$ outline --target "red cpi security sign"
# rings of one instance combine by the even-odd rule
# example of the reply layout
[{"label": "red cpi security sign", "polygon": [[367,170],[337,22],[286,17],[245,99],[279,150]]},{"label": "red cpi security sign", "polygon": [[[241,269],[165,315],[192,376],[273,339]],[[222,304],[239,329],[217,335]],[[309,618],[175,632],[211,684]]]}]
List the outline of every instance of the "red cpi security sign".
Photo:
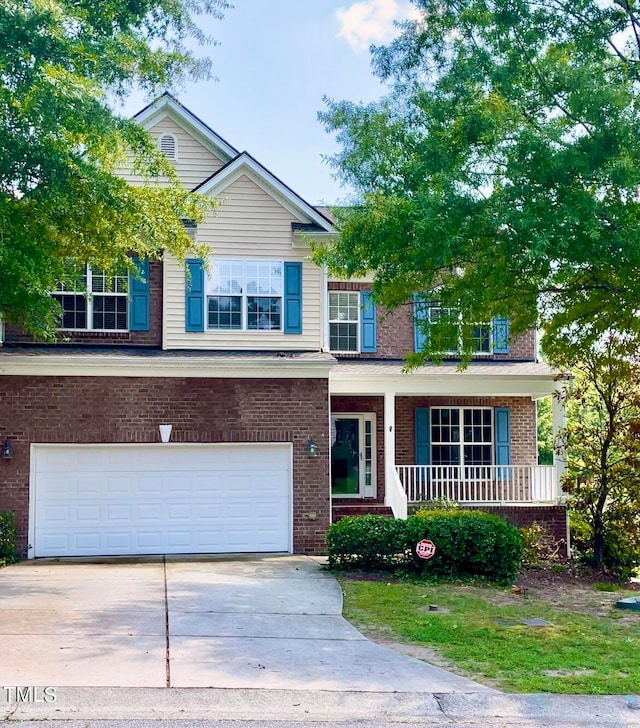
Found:
[{"label": "red cpi security sign", "polygon": [[430,559],[435,553],[436,548],[434,544],[431,540],[424,539],[417,543],[416,552],[419,557],[423,559]]}]

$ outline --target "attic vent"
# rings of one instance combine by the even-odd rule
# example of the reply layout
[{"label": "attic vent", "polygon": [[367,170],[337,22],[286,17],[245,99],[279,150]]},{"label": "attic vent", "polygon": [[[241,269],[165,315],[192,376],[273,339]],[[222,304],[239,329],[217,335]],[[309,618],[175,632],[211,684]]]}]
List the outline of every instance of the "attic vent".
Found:
[{"label": "attic vent", "polygon": [[174,161],[177,159],[177,145],[175,137],[171,134],[165,134],[160,137],[159,142],[159,147],[161,152],[165,154],[168,159]]}]

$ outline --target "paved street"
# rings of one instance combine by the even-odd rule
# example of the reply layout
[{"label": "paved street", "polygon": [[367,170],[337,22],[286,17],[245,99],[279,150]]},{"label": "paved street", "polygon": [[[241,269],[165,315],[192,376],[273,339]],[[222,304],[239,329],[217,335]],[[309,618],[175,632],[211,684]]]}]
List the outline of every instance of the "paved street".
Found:
[{"label": "paved street", "polygon": [[305,725],[338,727],[356,725],[377,728],[397,725],[517,727],[538,728],[623,728],[640,725],[640,703],[637,698],[621,696],[508,695],[497,693],[411,693],[347,692],[316,690],[175,689],[58,688],[55,702],[45,702],[5,705],[0,717],[19,723],[21,728],[30,723],[55,720],[55,728],[93,726],[100,728],[128,726],[163,726],[229,728],[271,726],[282,728]]}]

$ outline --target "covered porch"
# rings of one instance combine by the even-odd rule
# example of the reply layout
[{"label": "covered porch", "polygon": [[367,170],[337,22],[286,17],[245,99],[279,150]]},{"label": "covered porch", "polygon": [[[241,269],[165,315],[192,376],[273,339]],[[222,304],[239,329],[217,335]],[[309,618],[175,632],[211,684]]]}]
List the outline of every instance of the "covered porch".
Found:
[{"label": "covered porch", "polygon": [[[410,505],[438,499],[452,500],[466,506],[509,509],[546,508],[564,503],[559,480],[566,464],[558,457],[554,466],[537,465],[536,400],[553,394],[561,386],[553,370],[539,362],[473,362],[462,372],[454,364],[428,365],[406,373],[402,361],[344,361],[333,368],[330,375],[332,472],[332,503],[334,519],[351,513],[378,512],[405,519]],[[564,413],[559,399],[554,397],[554,431],[563,427]]]}]

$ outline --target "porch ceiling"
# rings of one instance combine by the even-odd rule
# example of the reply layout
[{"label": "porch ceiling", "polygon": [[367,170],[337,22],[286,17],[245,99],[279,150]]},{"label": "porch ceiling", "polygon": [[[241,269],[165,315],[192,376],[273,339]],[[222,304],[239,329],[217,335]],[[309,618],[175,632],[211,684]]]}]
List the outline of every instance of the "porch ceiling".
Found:
[{"label": "porch ceiling", "polygon": [[465,370],[461,371],[457,368],[457,363],[428,364],[410,372],[404,372],[404,360],[384,361],[355,361],[343,360],[329,371],[329,390],[331,395],[382,395],[386,393],[402,396],[525,396],[537,399],[548,396],[558,389],[557,372],[544,363],[537,362],[477,361],[471,362]]}]

